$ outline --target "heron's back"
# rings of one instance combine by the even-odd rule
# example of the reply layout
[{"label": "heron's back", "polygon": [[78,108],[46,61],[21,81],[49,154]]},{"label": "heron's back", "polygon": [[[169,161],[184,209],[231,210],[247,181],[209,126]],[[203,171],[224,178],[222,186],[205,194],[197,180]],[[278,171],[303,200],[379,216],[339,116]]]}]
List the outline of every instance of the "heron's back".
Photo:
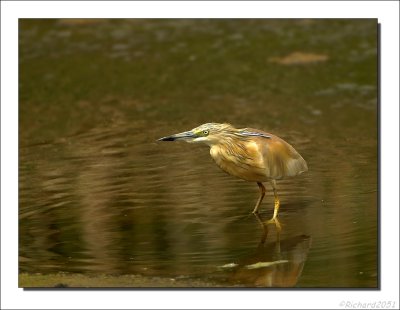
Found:
[{"label": "heron's back", "polygon": [[264,137],[255,136],[250,139],[243,141],[232,141],[228,143],[213,145],[210,151],[211,155],[219,167],[226,172],[237,177],[248,181],[263,182],[273,179],[280,179],[297,175],[308,170],[307,164],[300,154],[288,143],[276,136],[256,129],[248,129],[254,132],[263,133]]},{"label": "heron's back", "polygon": [[298,175],[308,170],[308,167],[306,162],[303,158],[290,144],[283,140],[278,137],[271,135],[270,141],[266,141],[258,142],[262,151],[262,155],[264,160],[264,164],[266,169],[266,174],[272,179],[280,179],[286,177],[290,177]]}]

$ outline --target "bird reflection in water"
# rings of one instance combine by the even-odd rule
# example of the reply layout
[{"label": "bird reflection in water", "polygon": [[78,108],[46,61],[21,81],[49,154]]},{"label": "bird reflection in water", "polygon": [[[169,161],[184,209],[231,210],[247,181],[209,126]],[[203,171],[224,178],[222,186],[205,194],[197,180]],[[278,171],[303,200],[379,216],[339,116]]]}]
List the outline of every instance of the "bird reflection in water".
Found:
[{"label": "bird reflection in water", "polygon": [[[222,267],[229,270],[231,274],[229,278],[229,282],[239,285],[243,285],[251,287],[292,287],[296,285],[301,275],[311,244],[311,236],[301,235],[281,240],[280,235],[282,229],[279,220],[276,218],[274,222],[268,221],[263,221],[259,214],[255,214],[256,219],[260,223],[263,230],[260,242],[255,252],[250,255],[239,259],[237,263],[228,264]],[[272,226],[275,226],[275,241],[266,242]]]}]

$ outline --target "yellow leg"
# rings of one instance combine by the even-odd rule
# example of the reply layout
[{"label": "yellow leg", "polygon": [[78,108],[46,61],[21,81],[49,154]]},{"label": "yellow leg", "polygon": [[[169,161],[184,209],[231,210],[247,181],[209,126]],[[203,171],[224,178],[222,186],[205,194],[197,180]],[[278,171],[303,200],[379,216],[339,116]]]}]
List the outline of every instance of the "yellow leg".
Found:
[{"label": "yellow leg", "polygon": [[280,202],[278,197],[276,188],[276,184],[275,180],[272,180],[271,183],[273,189],[274,197],[274,211],[273,216],[271,220],[275,220],[277,217],[280,205]]},{"label": "yellow leg", "polygon": [[261,204],[262,201],[265,195],[266,190],[262,183],[261,182],[257,182],[258,185],[260,190],[260,196],[255,207],[253,211],[254,214],[258,213],[258,209]]}]

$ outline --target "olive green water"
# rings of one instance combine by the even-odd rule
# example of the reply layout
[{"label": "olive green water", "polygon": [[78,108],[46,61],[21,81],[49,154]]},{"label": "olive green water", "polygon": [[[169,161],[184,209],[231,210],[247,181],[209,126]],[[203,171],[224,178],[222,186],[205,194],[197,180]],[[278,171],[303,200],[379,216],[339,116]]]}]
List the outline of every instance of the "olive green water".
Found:
[{"label": "olive green water", "polygon": [[[172,281],[185,279],[185,284],[204,282],[206,286],[291,287],[378,287],[377,96],[377,20],[138,20],[19,20],[19,270],[25,274],[57,274],[61,272],[92,276],[101,275],[155,277]],[[268,225],[268,235],[260,222],[251,212],[258,197],[258,186],[227,175],[213,163],[207,146],[174,142],[156,142],[158,138],[193,128],[205,122],[228,122],[237,127],[259,128],[282,137],[295,147],[307,161],[310,171],[295,178],[278,181],[278,190],[281,200],[280,220],[282,230],[278,240],[275,225]],[[261,221],[272,217],[273,197],[270,186],[266,184],[268,191],[261,209]]]}]

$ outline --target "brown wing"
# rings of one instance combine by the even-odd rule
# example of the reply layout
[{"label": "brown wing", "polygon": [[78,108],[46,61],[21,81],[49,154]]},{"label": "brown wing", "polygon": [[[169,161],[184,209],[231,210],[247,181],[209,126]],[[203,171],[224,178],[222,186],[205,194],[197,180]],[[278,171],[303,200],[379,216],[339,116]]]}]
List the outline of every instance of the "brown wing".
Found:
[{"label": "brown wing", "polygon": [[261,154],[266,171],[266,177],[273,179],[280,179],[286,177],[297,175],[308,170],[307,164],[300,154],[289,144],[282,139],[274,135],[258,130],[249,128],[248,131],[257,132],[270,137],[268,138],[262,136],[258,137],[254,137],[254,141],[257,145],[258,149]]}]

